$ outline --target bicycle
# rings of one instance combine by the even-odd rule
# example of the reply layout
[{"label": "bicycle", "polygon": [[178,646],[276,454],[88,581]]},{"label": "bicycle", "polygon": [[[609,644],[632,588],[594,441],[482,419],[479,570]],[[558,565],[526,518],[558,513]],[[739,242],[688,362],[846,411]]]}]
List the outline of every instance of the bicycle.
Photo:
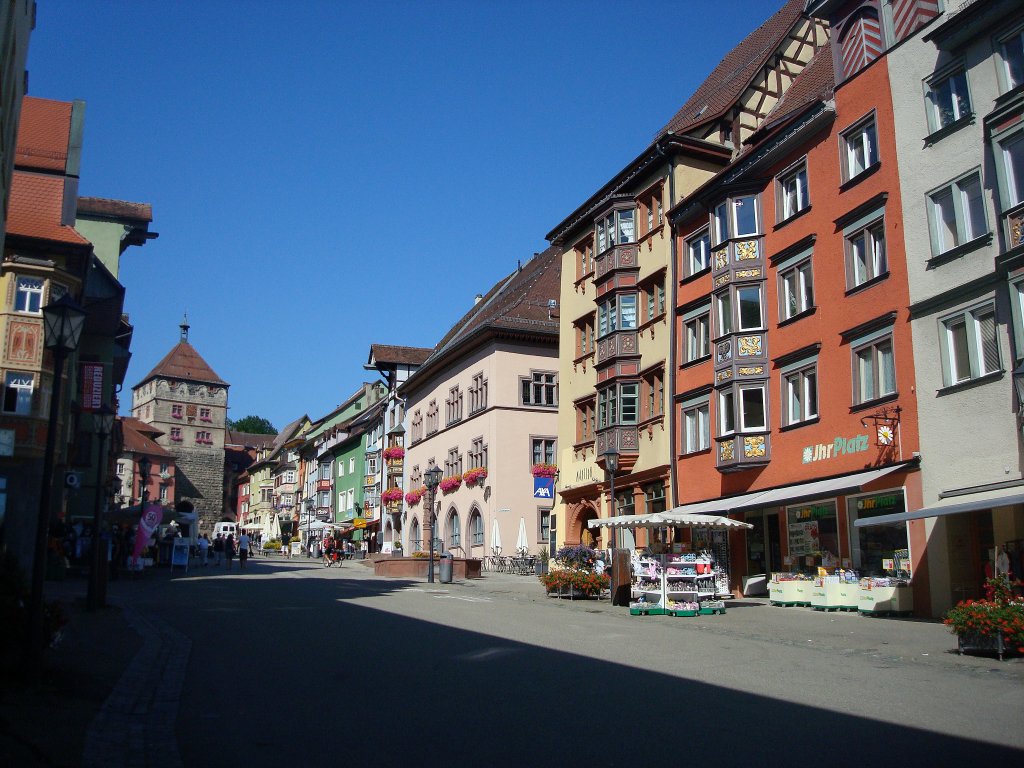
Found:
[{"label": "bicycle", "polygon": [[324,567],[331,567],[336,565],[340,568],[342,565],[344,557],[340,551],[336,550],[331,550],[323,554],[322,560]]}]

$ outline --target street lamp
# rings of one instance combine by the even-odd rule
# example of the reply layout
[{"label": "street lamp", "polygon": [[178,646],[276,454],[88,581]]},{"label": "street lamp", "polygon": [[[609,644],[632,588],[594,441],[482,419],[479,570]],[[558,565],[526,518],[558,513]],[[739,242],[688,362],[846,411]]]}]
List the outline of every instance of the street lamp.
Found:
[{"label": "street lamp", "polygon": [[44,639],[43,614],[43,593],[53,480],[53,469],[64,367],[67,356],[78,348],[86,312],[66,292],[61,298],[42,308],[44,323],[44,346],[53,352],[53,378],[43,463],[29,606],[28,607],[29,629],[26,639],[27,659],[32,670],[37,669],[42,656]]},{"label": "street lamp", "polygon": [[[620,454],[614,447],[610,447],[605,452],[601,454],[605,461],[605,467],[606,477],[609,483],[610,507],[610,512],[609,517],[614,517],[616,512],[615,497],[615,474],[618,469],[618,465]],[[612,537],[612,533],[610,530],[609,535],[610,542]],[[616,531],[616,538],[620,538],[617,534],[618,529],[612,529]]]},{"label": "street lamp", "polygon": [[95,426],[98,439],[97,443],[96,474],[92,529],[92,562],[87,594],[87,610],[94,611],[102,607],[105,601],[101,590],[103,559],[101,553],[101,505],[104,487],[103,479],[106,462],[103,451],[107,437],[111,434],[116,414],[105,402],[97,412],[95,418]]},{"label": "street lamp", "polygon": [[435,465],[425,471],[424,476],[425,484],[429,492],[429,550],[428,573],[428,583],[434,583],[434,528],[436,515],[435,514],[435,500],[436,490],[439,484],[443,472],[440,467]]},{"label": "street lamp", "polygon": [[140,511],[144,516],[146,502],[148,498],[148,485],[150,472],[152,464],[148,456],[143,455],[138,461],[138,468],[140,480]]}]

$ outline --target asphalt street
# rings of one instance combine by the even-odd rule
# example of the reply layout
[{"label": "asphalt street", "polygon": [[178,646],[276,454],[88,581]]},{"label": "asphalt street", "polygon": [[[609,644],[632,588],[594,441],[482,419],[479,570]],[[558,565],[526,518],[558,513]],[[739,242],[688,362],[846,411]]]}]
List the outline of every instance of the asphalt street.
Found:
[{"label": "asphalt street", "polygon": [[[724,616],[692,618],[638,617],[599,602],[546,599],[535,578],[497,574],[480,581],[444,585],[374,578],[370,569],[355,562],[327,570],[314,561],[255,559],[245,572],[204,569],[127,586],[118,595],[151,650],[127,684],[148,691],[120,708],[147,711],[144,730],[129,748],[144,751],[130,764],[279,766],[290,762],[366,760],[375,765],[635,765],[649,760],[726,765],[950,765],[981,760],[1024,765],[1024,661],[958,657],[953,638],[941,624],[769,607],[762,601],[735,601]],[[107,764],[130,717],[111,711],[90,739],[92,762]]]}]

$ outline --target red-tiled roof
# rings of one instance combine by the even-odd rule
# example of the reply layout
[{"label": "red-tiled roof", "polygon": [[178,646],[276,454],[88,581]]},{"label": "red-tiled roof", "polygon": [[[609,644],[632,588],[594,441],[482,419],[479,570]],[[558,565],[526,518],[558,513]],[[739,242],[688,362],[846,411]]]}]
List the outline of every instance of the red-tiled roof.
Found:
[{"label": "red-tiled roof", "polygon": [[77,209],[78,214],[106,216],[150,222],[152,221],[152,209],[151,204],[92,197],[79,197]]},{"label": "red-tiled roof", "polygon": [[434,349],[415,347],[372,344],[367,364],[379,364],[421,365],[432,353]]},{"label": "red-tiled roof", "polygon": [[129,452],[166,457],[171,457],[170,453],[153,440],[149,435],[162,434],[159,430],[155,430],[146,423],[131,417],[121,418],[124,446],[124,450]]},{"label": "red-tiled roof", "polygon": [[658,135],[668,132],[685,133],[704,123],[719,117],[731,107],[788,33],[803,12],[807,0],[787,0],[784,6],[728,53]]},{"label": "red-tiled roof", "polygon": [[525,333],[558,339],[558,310],[549,308],[548,302],[559,298],[561,264],[560,249],[554,245],[533,258],[520,268],[494,285],[486,295],[447,333],[421,368],[409,380],[415,379],[477,334],[486,330]]},{"label": "red-tiled roof", "polygon": [[180,341],[154,368],[148,375],[143,378],[140,384],[156,377],[198,382],[228,386],[212,369],[193,347],[186,341]]},{"label": "red-tiled roof", "polygon": [[63,172],[66,166],[71,124],[72,106],[71,102],[55,101],[25,95],[22,105],[16,148],[15,166],[52,171]]},{"label": "red-tiled roof", "polygon": [[65,180],[64,176],[41,174],[17,170],[13,173],[9,203],[7,229],[8,234],[73,244],[90,245],[89,241],[77,232],[73,227],[61,224]]}]

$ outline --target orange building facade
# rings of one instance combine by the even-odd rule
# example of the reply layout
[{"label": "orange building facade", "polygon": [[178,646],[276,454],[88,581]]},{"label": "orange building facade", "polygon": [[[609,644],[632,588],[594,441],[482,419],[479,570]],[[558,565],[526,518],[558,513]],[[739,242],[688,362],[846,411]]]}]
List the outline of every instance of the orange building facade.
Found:
[{"label": "orange building facade", "polygon": [[[668,213],[676,240],[677,266],[675,407],[678,426],[676,497],[685,510],[724,514],[750,522],[752,529],[729,534],[727,553],[732,590],[742,591],[752,576],[824,565],[848,566],[866,574],[882,572],[882,559],[905,550],[917,583],[926,570],[923,523],[854,528],[856,518],[915,509],[921,505],[915,383],[892,111],[886,66],[870,63],[836,88],[832,46],[820,51],[729,167]],[[695,532],[694,546],[709,546],[708,534]],[[920,610],[927,611],[927,592],[915,596]]]}]

